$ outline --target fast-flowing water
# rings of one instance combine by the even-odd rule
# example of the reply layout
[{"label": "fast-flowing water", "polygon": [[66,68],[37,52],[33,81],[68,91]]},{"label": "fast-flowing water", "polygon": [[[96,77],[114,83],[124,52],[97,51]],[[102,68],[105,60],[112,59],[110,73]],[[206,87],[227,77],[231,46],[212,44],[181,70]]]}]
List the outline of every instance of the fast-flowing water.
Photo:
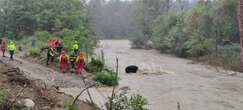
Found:
[{"label": "fast-flowing water", "polygon": [[[139,93],[148,99],[149,103],[148,107],[152,110],[177,110],[177,103],[179,102],[182,110],[243,110],[243,78],[241,74],[233,76],[226,73],[228,72],[217,72],[215,68],[211,68],[208,66],[198,64],[194,64],[189,60],[177,58],[169,55],[165,55],[158,52],[154,50],[139,50],[131,49],[131,43],[127,40],[101,40],[99,48],[95,49],[98,54],[102,49],[105,54],[106,63],[111,67],[115,69],[116,63],[115,57],[119,57],[119,67],[120,87],[127,86],[132,89],[132,93]],[[125,74],[125,67],[129,65],[138,65],[140,69],[140,72],[136,74]]]}]

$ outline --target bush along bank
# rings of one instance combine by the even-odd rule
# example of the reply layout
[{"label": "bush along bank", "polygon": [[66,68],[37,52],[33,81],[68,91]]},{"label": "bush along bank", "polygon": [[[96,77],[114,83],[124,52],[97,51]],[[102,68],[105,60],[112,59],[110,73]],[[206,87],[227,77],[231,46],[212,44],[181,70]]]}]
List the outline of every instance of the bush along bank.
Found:
[{"label": "bush along bank", "polygon": [[155,48],[164,53],[172,53],[179,57],[195,59],[216,66],[221,66],[227,69],[238,71],[243,71],[240,67],[240,62],[239,58],[240,53],[239,36],[238,22],[237,17],[237,1],[233,0],[221,0],[219,1],[209,1],[205,2],[201,1],[189,8],[182,10],[174,10],[172,9],[158,16],[154,21],[151,38],[153,42]]},{"label": "bush along bank", "polygon": [[94,56],[94,55],[89,59],[91,59],[89,63],[87,65],[86,63],[86,68],[85,68],[87,72],[89,72],[93,74],[93,80],[94,80],[100,84],[106,86],[115,86],[119,84],[119,79],[117,75],[119,73],[114,72],[114,70],[109,70],[105,68],[107,68],[105,64],[104,58],[99,56]]}]

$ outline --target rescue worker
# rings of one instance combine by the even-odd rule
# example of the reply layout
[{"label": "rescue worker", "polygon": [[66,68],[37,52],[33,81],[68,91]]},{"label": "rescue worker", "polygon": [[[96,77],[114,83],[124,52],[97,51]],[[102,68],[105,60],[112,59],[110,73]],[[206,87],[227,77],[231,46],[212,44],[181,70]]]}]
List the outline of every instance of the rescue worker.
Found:
[{"label": "rescue worker", "polygon": [[73,51],[70,56],[71,68],[74,69],[75,69],[75,65],[77,56],[78,55],[77,51]]},{"label": "rescue worker", "polygon": [[5,53],[7,49],[7,45],[6,41],[2,41],[1,43],[1,47],[0,47],[2,52],[2,56],[5,57],[6,57],[5,54]]},{"label": "rescue worker", "polygon": [[10,59],[13,60],[13,56],[16,49],[15,43],[12,41],[11,40],[8,46],[8,48],[10,55]]},{"label": "rescue worker", "polygon": [[72,46],[72,50],[76,52],[78,52],[78,48],[79,48],[77,40],[76,42],[75,40]]},{"label": "rescue worker", "polygon": [[60,57],[59,61],[60,59],[60,68],[62,73],[64,73],[68,71],[69,71],[70,67],[70,59],[66,52],[64,51],[62,51]]},{"label": "rescue worker", "polygon": [[54,37],[50,42],[51,49],[52,48],[57,49],[57,48],[58,44],[57,46],[58,42],[58,38],[56,37]]},{"label": "rescue worker", "polygon": [[83,70],[85,65],[85,55],[82,51],[81,54],[80,52],[76,59],[76,72],[78,75],[82,75]]},{"label": "rescue worker", "polygon": [[48,49],[47,55],[47,59],[46,64],[48,67],[50,60],[52,64],[53,63],[56,55],[57,55],[56,49],[51,47]]},{"label": "rescue worker", "polygon": [[61,40],[58,40],[57,45],[57,51],[60,56],[61,53],[63,48],[63,44]]},{"label": "rescue worker", "polygon": [[36,39],[34,38],[32,38],[31,42],[31,46],[34,47],[36,46]]},{"label": "rescue worker", "polygon": [[5,54],[5,53],[7,49],[7,45],[6,41],[3,40],[1,44],[0,48],[2,52],[2,56],[5,57],[6,57]]}]

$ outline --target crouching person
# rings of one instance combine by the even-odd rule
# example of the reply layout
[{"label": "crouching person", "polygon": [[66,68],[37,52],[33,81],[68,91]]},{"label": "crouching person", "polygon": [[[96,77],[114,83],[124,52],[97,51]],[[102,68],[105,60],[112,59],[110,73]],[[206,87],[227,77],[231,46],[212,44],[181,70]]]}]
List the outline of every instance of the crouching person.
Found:
[{"label": "crouching person", "polygon": [[62,51],[60,57],[60,68],[62,73],[64,73],[70,70],[70,59],[68,55],[65,51]]},{"label": "crouching person", "polygon": [[76,61],[76,72],[77,74],[82,76],[83,71],[85,64],[85,54],[82,52],[77,56]]},{"label": "crouching person", "polygon": [[52,65],[53,64],[56,56],[57,54],[56,50],[54,48],[50,47],[48,50],[47,55],[46,65],[48,66],[49,64],[50,61]]}]

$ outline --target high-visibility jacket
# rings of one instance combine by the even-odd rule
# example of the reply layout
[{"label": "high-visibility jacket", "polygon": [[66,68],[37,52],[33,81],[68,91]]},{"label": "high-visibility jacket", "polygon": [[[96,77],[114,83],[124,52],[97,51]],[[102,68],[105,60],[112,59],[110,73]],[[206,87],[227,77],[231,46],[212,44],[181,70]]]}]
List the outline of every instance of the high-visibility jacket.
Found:
[{"label": "high-visibility jacket", "polygon": [[14,43],[12,42],[10,42],[8,46],[8,50],[13,51],[17,50],[16,49],[16,47]]},{"label": "high-visibility jacket", "polygon": [[75,41],[72,47],[73,50],[78,50],[78,43],[79,42]]},{"label": "high-visibility jacket", "polygon": [[74,43],[76,44],[73,44],[72,49],[74,50],[78,50],[79,47],[78,44]]},{"label": "high-visibility jacket", "polygon": [[58,54],[54,48],[51,48],[49,49],[47,54],[50,56],[54,57],[55,56]]}]

